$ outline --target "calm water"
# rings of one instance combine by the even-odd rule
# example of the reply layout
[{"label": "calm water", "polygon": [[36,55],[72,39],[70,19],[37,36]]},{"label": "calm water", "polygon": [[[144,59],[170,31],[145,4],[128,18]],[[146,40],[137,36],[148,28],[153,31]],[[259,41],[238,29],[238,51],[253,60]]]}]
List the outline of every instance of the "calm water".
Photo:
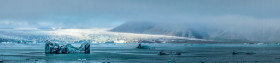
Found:
[{"label": "calm water", "polygon": [[[4,63],[55,63],[53,62],[60,63],[66,63],[64,62],[71,63],[112,63],[152,63],[280,63],[280,45],[274,44],[218,44],[194,43],[190,44],[176,43],[170,44],[172,43],[146,43],[142,45],[147,45],[152,47],[152,49],[136,49],[137,43],[114,44],[91,44],[91,54],[44,54],[44,44],[16,44],[10,43],[8,44],[0,44],[0,59]],[[158,51],[163,51],[167,53],[177,52],[181,52],[183,55],[158,55]],[[232,54],[232,52],[240,52],[240,54]],[[72,44],[78,46],[80,44]],[[246,54],[248,53],[256,53],[254,54]]]}]

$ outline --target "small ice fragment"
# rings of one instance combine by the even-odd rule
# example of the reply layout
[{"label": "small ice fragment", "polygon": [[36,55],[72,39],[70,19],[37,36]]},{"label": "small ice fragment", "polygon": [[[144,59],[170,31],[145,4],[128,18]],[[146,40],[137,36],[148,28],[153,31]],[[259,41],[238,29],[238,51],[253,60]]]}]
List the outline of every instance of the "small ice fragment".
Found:
[{"label": "small ice fragment", "polygon": [[150,46],[138,44],[137,48],[140,49],[150,49],[151,47]]}]

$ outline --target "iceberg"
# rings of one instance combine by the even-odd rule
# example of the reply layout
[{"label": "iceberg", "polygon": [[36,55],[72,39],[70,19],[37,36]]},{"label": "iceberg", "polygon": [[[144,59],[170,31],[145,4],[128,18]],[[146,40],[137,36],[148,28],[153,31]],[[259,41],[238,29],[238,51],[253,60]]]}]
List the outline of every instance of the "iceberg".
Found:
[{"label": "iceberg", "polygon": [[55,43],[48,41],[47,41],[45,45],[45,53],[48,54],[67,54],[74,53],[78,53],[82,52],[88,54],[86,53],[90,53],[90,44],[88,43],[82,43],[80,47],[75,47],[70,44],[62,45],[57,44],[59,43]]},{"label": "iceberg", "polygon": [[139,45],[135,48],[142,49],[150,49],[151,47],[150,46],[138,44]]}]

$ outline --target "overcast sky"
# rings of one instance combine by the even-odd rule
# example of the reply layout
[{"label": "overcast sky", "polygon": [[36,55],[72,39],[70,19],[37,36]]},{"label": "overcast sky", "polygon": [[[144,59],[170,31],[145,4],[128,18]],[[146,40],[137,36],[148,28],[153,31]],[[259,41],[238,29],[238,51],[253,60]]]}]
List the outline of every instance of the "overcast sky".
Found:
[{"label": "overcast sky", "polygon": [[[227,23],[235,24],[254,25],[258,25],[264,22],[268,22],[278,27],[277,23],[279,23],[280,15],[280,0],[0,0],[0,28],[48,28],[52,27],[73,28],[112,28],[122,24],[129,21],[146,21],[169,22],[189,22],[218,23],[222,24]],[[253,23],[258,21],[259,23]],[[248,23],[250,24],[243,24]]]}]

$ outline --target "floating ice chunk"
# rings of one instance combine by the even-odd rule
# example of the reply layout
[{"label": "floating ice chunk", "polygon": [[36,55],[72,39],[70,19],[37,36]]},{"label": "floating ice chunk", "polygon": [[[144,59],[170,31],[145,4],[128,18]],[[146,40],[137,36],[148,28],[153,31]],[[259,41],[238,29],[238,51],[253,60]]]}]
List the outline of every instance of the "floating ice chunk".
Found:
[{"label": "floating ice chunk", "polygon": [[151,47],[146,45],[142,45],[140,44],[136,47],[139,49],[150,49]]},{"label": "floating ice chunk", "polygon": [[182,53],[178,52],[166,53],[162,51],[160,51],[158,55],[182,55],[180,54]]},{"label": "floating ice chunk", "polygon": [[45,45],[45,53],[55,53],[59,52],[60,47],[59,44],[55,43],[51,43],[50,41],[47,41]]},{"label": "floating ice chunk", "polygon": [[70,44],[62,45],[57,44],[59,43],[53,43],[49,41],[47,41],[45,45],[45,53],[48,54],[62,54],[77,53],[82,52],[86,53],[90,53],[90,44],[88,43],[82,43],[80,47],[75,47]]},{"label": "floating ice chunk", "polygon": [[80,47],[79,46],[79,50],[84,52],[85,53],[90,53],[90,44],[88,43],[82,43]]}]

